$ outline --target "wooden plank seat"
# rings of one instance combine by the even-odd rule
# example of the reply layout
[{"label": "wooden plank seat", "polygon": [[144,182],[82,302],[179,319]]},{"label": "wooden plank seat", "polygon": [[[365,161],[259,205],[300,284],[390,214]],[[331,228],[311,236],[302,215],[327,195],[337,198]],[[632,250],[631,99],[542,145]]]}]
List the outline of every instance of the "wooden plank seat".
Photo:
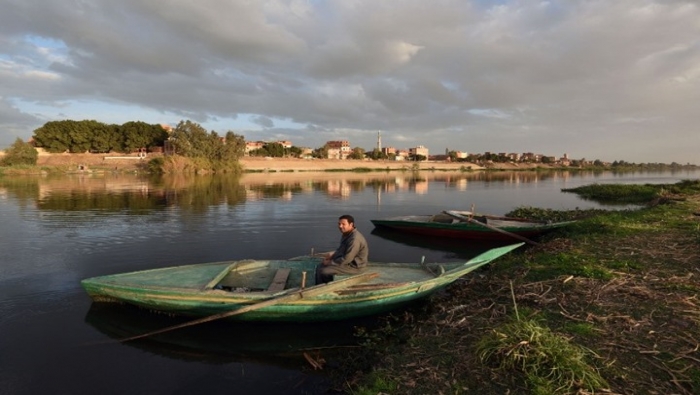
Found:
[{"label": "wooden plank seat", "polygon": [[267,289],[268,291],[272,291],[276,292],[281,291],[285,289],[286,282],[291,272],[291,268],[279,268],[276,272],[271,283]]}]

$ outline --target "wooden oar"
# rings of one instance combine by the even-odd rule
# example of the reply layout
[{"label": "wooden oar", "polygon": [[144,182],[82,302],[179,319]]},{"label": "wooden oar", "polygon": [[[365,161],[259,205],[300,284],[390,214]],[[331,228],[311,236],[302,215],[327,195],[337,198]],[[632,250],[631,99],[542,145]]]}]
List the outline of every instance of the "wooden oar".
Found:
[{"label": "wooden oar", "polygon": [[448,215],[454,217],[458,219],[467,221],[471,223],[477,224],[493,230],[510,236],[517,239],[528,243],[536,246],[540,245],[540,244],[522,236],[516,234],[487,224],[466,216],[464,216],[455,212],[449,211],[442,211]]},{"label": "wooden oar", "polygon": [[216,314],[143,334],[130,337],[118,340],[120,342],[124,342],[144,338],[150,336],[167,332],[178,329],[203,323],[237,315],[277,304],[284,302],[288,302],[321,295],[343,289],[353,285],[366,282],[378,276],[378,273],[372,272],[370,273],[364,273],[328,283],[314,286],[302,290],[298,288],[291,289],[281,294],[266,300],[234,310]]}]

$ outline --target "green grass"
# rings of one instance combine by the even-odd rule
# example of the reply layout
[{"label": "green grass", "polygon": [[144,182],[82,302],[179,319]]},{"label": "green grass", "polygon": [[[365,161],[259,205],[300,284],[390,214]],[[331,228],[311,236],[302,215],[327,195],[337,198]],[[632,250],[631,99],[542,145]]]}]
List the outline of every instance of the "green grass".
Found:
[{"label": "green grass", "polygon": [[655,199],[676,194],[681,194],[696,193],[700,192],[700,180],[685,180],[674,184],[595,184],[583,186],[575,188],[562,189],[562,192],[570,192],[575,193],[585,199],[608,203],[635,204],[645,204]]},{"label": "green grass", "polygon": [[518,372],[524,376],[529,388],[533,394],[573,393],[580,389],[592,391],[607,387],[607,383],[601,376],[596,368],[588,362],[593,352],[572,343],[566,338],[556,333],[532,319],[514,319],[494,329],[480,340],[477,346],[477,352],[482,361],[493,366],[495,370],[505,375]]},{"label": "green grass", "polygon": [[351,389],[349,393],[356,395],[367,395],[388,394],[392,394],[396,391],[398,386],[396,382],[380,374],[372,374],[371,372],[367,379],[371,384],[359,387],[353,390]]}]

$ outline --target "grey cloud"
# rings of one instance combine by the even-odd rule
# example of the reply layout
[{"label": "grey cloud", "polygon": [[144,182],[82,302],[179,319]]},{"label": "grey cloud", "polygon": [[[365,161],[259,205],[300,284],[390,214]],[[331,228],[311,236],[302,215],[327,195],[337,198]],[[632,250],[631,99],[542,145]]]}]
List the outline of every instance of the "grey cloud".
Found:
[{"label": "grey cloud", "polygon": [[[541,151],[549,154],[635,161],[693,161],[696,155],[687,147],[697,143],[695,107],[700,98],[700,8],[695,2],[648,0],[541,2],[514,0],[494,3],[456,0],[434,3],[410,0],[380,3],[369,1],[335,2],[267,1],[245,3],[219,0],[158,2],[138,0],[59,3],[5,0],[0,18],[0,96],[32,103],[64,103],[68,101],[93,101],[133,105],[202,122],[245,114],[270,131],[248,131],[251,135],[275,132],[317,147],[335,136],[349,135],[353,146],[372,147],[376,142],[376,130],[382,130],[388,142],[396,135],[397,144],[423,144],[440,153],[447,146],[470,151]],[[66,44],[56,54],[40,52],[26,37],[41,37]],[[273,119],[288,119],[310,127],[286,130],[275,129]],[[654,143],[662,135],[668,136],[663,145]]]}]

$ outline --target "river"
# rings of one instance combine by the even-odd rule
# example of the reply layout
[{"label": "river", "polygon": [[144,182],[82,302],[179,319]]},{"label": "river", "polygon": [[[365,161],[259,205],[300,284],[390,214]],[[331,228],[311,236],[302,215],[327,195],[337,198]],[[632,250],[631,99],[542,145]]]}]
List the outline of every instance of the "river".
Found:
[{"label": "river", "polygon": [[201,393],[298,394],[324,392],[330,367],[315,371],[298,350],[305,349],[318,358],[335,347],[354,345],[353,327],[373,324],[373,319],[314,325],[269,325],[214,322],[139,341],[120,343],[119,339],[177,323],[183,320],[126,307],[93,305],[80,286],[80,280],[92,276],[184,264],[226,260],[287,258],[312,252],[332,250],[338,243],[337,216],[351,213],[370,244],[371,261],[436,262],[467,260],[483,247],[460,242],[443,242],[374,231],[369,219],[408,214],[432,214],[448,209],[469,209],[499,215],[521,206],[563,209],[606,207],[560,190],[595,183],[666,183],[700,178],[700,170],[669,172],[485,172],[463,173],[436,172],[406,173],[254,173],[240,177],[204,176],[151,177],[134,174],[74,174],[61,176],[0,178],[0,394],[35,394],[45,392],[60,394],[178,394]]}]

